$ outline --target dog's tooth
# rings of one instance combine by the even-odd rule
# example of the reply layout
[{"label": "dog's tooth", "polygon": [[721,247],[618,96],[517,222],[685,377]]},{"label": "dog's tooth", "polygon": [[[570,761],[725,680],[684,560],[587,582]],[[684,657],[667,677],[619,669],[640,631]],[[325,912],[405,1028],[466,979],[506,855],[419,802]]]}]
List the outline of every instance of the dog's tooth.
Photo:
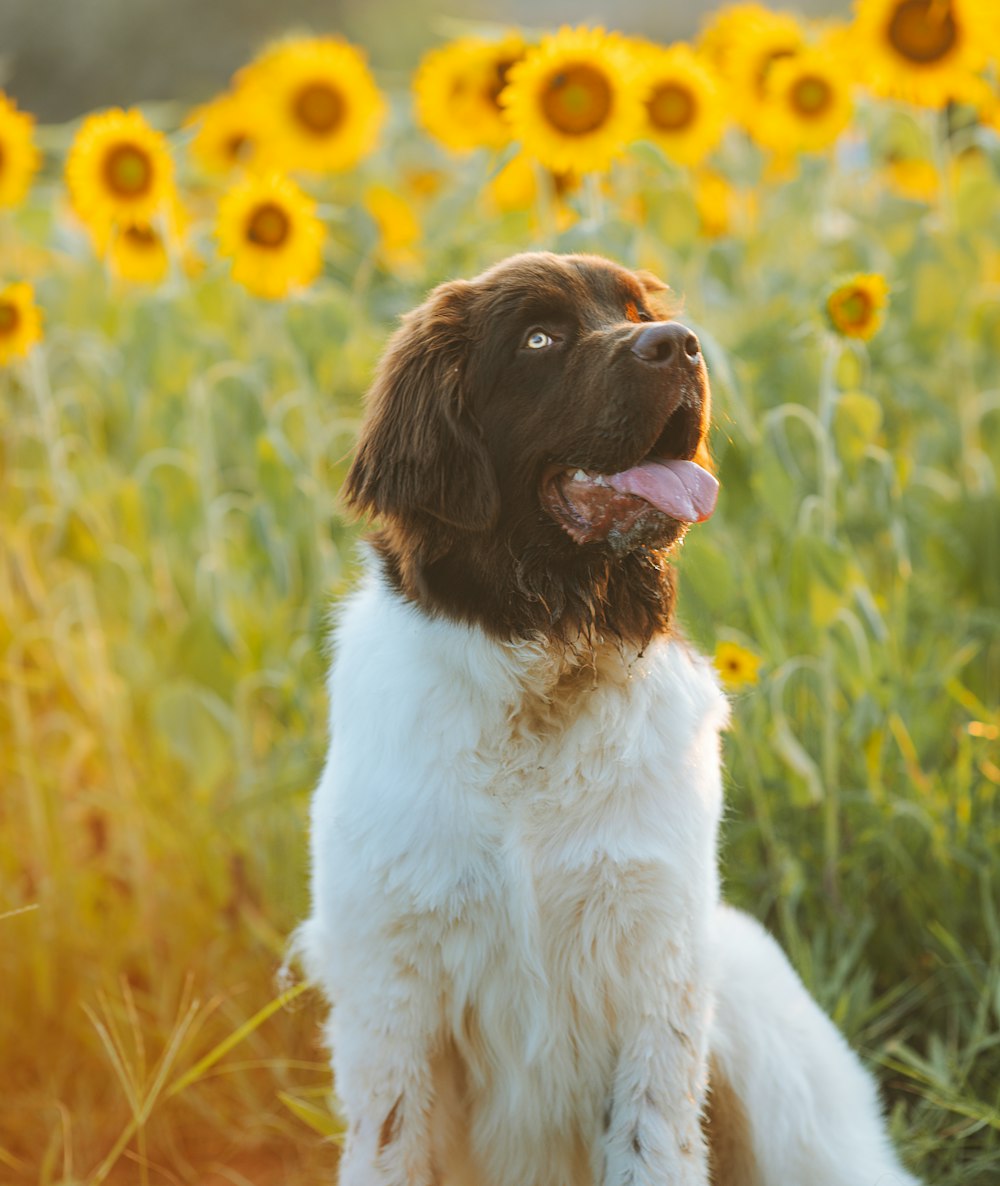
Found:
[{"label": "dog's tooth", "polygon": [[581,469],[577,469],[573,474],[574,480],[585,481],[589,478],[585,471]]}]

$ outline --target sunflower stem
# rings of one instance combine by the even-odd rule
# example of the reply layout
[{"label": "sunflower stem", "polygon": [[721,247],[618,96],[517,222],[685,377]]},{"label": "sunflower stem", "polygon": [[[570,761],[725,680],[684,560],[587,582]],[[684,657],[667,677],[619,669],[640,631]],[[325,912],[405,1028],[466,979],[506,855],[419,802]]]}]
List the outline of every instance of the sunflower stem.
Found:
[{"label": "sunflower stem", "polygon": [[556,200],[552,175],[539,162],[532,162],[536,180],[536,209],[539,239],[542,247],[549,248],[554,246],[557,231]]},{"label": "sunflower stem", "polygon": [[951,152],[947,132],[946,112],[930,108],[924,112],[924,120],[938,182],[939,210],[944,229],[948,229],[954,226],[954,212],[951,188]]},{"label": "sunflower stem", "polygon": [[[824,883],[832,902],[839,908],[840,813],[837,694],[835,653],[832,630],[824,631],[819,667],[822,722],[820,742],[820,766],[824,790],[823,811]],[[821,465],[821,502],[823,510],[823,531],[828,542],[834,544],[836,537],[836,508],[838,468],[833,435],[833,423],[837,400],[836,366],[841,346],[832,334],[825,335],[818,405],[818,416],[822,430],[820,459]]]},{"label": "sunflower stem", "polygon": [[41,432],[53,479],[53,486],[59,505],[67,506],[74,501],[73,483],[69,475],[62,446],[58,412],[53,396],[46,361],[44,346],[37,346],[30,351],[25,363],[25,373],[37,406]]},{"label": "sunflower stem", "polygon": [[589,230],[595,230],[602,226],[606,217],[604,197],[601,191],[600,177],[597,173],[591,172],[585,175],[583,182],[585,221],[585,227]]},{"label": "sunflower stem", "polygon": [[836,489],[839,469],[833,439],[833,423],[839,391],[836,380],[836,367],[841,348],[839,341],[833,334],[824,334],[823,354],[817,413],[822,432],[820,439],[821,488],[820,492],[823,510],[824,533],[830,542],[834,539],[836,531]]}]

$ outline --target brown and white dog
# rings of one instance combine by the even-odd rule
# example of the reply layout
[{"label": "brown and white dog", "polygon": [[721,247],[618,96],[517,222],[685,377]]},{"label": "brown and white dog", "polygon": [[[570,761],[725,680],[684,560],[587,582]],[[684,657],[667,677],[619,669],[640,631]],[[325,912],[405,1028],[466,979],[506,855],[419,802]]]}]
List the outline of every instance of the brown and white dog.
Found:
[{"label": "brown and white dog", "polygon": [[675,633],[669,554],[691,524],[711,515],[717,491],[705,445],[710,395],[697,337],[656,310],[662,284],[596,257],[521,254],[470,281],[441,285],[393,336],[375,381],[346,493],[352,507],[380,518],[363,583],[340,609],[331,679],[331,746],[312,809],[313,911],[299,938],[309,968],[333,1004],[329,1027],[337,1087],[348,1124],[339,1177],[344,1186],[728,1186],[914,1186],[889,1147],[873,1083],[762,928],[718,901],[717,833],[722,803],[718,740],[728,713],[710,666]]}]

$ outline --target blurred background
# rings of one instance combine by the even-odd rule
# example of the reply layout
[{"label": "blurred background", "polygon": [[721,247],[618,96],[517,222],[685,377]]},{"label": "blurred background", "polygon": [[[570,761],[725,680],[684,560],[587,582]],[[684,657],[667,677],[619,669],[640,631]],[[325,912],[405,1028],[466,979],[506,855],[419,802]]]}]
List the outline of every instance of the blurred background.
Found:
[{"label": "blurred background", "polygon": [[[281,4],[270,0],[1,0],[0,5],[0,86],[43,122],[61,122],[98,107],[154,101],[200,102],[225,87],[233,71],[243,65],[265,41],[299,26],[315,33],[338,32],[365,47],[385,86],[398,74],[402,82],[419,54],[431,44],[478,23],[546,28],[559,23],[602,23],[617,30],[666,41],[691,37],[705,15],[721,5],[707,0],[633,0],[626,4],[597,0],[583,7],[575,0],[427,0],[287,0]],[[795,11],[808,16],[848,15],[848,0],[797,0]]]},{"label": "blurred background", "polygon": [[[720,510],[687,541],[678,568],[683,631],[714,661],[734,700],[726,745],[725,894],[775,933],[811,992],[878,1076],[893,1137],[909,1165],[933,1186],[999,1186],[1000,1128],[1000,0],[658,0],[491,0],[0,0],[0,1106],[0,1186],[309,1186],[332,1182],[342,1128],[320,1031],[326,1006],[302,981],[278,978],[289,936],[308,910],[307,812],[326,749],[324,671],[334,604],[356,580],[358,531],[338,501],[374,367],[393,324],[439,279],[472,275],[515,250],[595,251],[664,277],[702,341],[712,379]],[[638,46],[622,67],[609,38],[588,29],[585,65],[635,99],[637,125],[611,134],[605,106],[596,147],[531,105],[517,128],[500,120],[497,80],[548,29],[585,23],[665,42],[699,33],[700,59],[675,46],[655,54],[659,90],[688,97],[674,122],[655,119]],[[298,101],[315,89],[351,99],[352,120],[317,123]],[[307,33],[265,63],[254,56],[286,33]]]}]

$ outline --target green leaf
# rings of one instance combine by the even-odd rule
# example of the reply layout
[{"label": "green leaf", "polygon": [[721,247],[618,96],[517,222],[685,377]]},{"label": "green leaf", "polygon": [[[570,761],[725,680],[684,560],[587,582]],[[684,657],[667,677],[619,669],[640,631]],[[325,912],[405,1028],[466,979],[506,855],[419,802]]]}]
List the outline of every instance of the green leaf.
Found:
[{"label": "green leaf", "polygon": [[178,681],[161,688],[154,696],[152,706],[154,727],[164,740],[170,752],[188,768],[192,775],[195,789],[204,790],[212,787],[227,774],[232,764],[233,740],[231,733],[221,726],[217,704],[211,704],[211,694],[205,689],[184,681]]},{"label": "green leaf", "polygon": [[796,482],[775,453],[769,450],[763,450],[760,463],[751,476],[751,487],[755,502],[762,506],[767,518],[771,520],[772,529],[776,525],[787,530],[791,529],[801,500]]},{"label": "green leaf", "polygon": [[799,536],[792,547],[791,588],[793,600],[809,606],[811,619],[816,625],[824,627],[830,625],[839,610],[847,601],[854,571],[851,555],[843,544],[816,536]]},{"label": "green leaf", "polygon": [[726,621],[733,604],[735,589],[732,557],[727,555],[719,545],[709,539],[707,532],[691,533],[685,544],[680,567],[684,604],[689,607],[692,600],[697,601],[699,610],[704,610],[718,621]]}]

